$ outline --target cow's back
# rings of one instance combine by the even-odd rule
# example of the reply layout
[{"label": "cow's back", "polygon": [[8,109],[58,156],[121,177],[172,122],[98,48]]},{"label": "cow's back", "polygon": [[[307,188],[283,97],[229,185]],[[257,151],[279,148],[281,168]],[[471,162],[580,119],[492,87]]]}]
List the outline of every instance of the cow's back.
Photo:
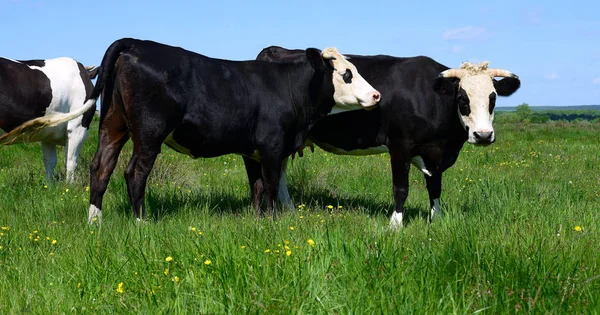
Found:
[{"label": "cow's back", "polygon": [[[278,87],[281,76],[277,77],[278,69],[286,66],[257,61],[238,62],[212,58],[180,48],[147,41],[136,41],[132,46],[121,54],[116,61],[116,70],[114,88],[122,101],[126,116],[133,128],[144,125],[139,114],[153,115],[176,126],[168,140],[175,149],[195,157],[209,157],[232,153],[250,153],[255,150],[256,136],[259,124],[275,124],[279,122],[268,118],[269,112],[273,112],[272,102],[265,98],[265,94],[275,101],[278,95],[285,96],[290,95]],[[281,112],[275,115],[281,117]]]}]

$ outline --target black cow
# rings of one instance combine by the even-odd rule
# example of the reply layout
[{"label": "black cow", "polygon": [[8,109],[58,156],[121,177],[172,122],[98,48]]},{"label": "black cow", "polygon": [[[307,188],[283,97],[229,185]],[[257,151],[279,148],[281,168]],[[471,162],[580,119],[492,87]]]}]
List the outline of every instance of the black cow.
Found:
[{"label": "black cow", "polygon": [[[65,57],[45,60],[14,60],[0,57],[0,129],[8,133],[0,137],[0,144],[13,144],[27,142],[41,142],[43,157],[47,179],[52,179],[57,160],[56,145],[65,146],[66,172],[66,180],[72,182],[79,153],[87,134],[95,110],[94,106],[86,107],[82,113],[85,98],[90,97],[93,87],[91,80],[97,73],[94,67],[85,67],[80,63],[70,58]],[[58,126],[48,124],[47,116],[55,112],[70,112],[84,116]],[[30,126],[32,119],[41,125],[34,133],[28,134],[23,132]]]},{"label": "black cow", "polygon": [[[395,204],[390,224],[392,228],[402,226],[402,212],[409,188],[409,171],[411,162],[424,173],[431,205],[431,218],[441,214],[439,200],[441,192],[442,173],[454,164],[465,141],[478,145],[488,145],[496,141],[492,125],[496,95],[509,96],[521,86],[517,76],[506,70],[488,68],[487,62],[476,65],[464,62],[460,69],[450,69],[427,57],[400,58],[382,55],[374,56],[347,55],[364,77],[385,96],[377,109],[368,112],[363,110],[331,115],[317,122],[310,132],[309,139],[323,149],[336,154],[361,155],[390,152]],[[272,46],[262,50],[256,59],[275,62],[300,62],[305,59],[301,51]],[[291,204],[285,182],[285,168],[284,164],[279,191],[280,202]],[[493,77],[505,77],[498,81]],[[359,121],[361,128],[355,128]]]},{"label": "black cow", "polygon": [[[239,154],[244,156],[249,174],[260,174],[259,179],[250,183],[253,196],[266,192],[268,213],[273,214],[274,201],[277,196],[282,160],[297,150],[306,140],[311,124],[328,114],[334,107],[343,111],[374,107],[382,97],[360,75],[352,64],[334,48],[328,48],[323,51],[311,48],[304,51],[307,62],[291,64],[279,64],[260,61],[231,61],[211,58],[182,49],[153,42],[127,38],[115,41],[107,50],[99,68],[99,77],[90,99],[102,97],[98,147],[90,168],[90,196],[89,223],[101,218],[102,200],[122,147],[131,137],[134,143],[133,155],[125,172],[128,193],[136,219],[145,218],[144,194],[147,179],[163,143],[177,151],[193,157],[214,157],[227,154]],[[254,198],[255,205],[262,214],[259,198]],[[63,116],[54,120],[59,121],[73,117]]]}]

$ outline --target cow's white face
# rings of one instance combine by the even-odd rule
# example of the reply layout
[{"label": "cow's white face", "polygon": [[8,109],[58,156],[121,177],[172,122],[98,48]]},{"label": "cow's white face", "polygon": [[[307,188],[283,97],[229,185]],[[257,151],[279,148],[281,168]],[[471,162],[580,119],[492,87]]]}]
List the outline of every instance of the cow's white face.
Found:
[{"label": "cow's white face", "polygon": [[456,101],[458,106],[458,114],[461,122],[468,134],[468,142],[473,144],[482,145],[489,145],[495,141],[495,137],[493,125],[495,103],[497,94],[493,82],[493,78],[487,74],[478,74],[476,75],[467,75],[460,79],[458,93]]},{"label": "cow's white face", "polygon": [[[516,75],[509,71],[496,68],[488,68],[489,62],[483,62],[479,64],[473,64],[466,62],[458,69],[448,69],[439,74],[439,78],[434,82],[434,89],[442,94],[456,93],[455,100],[460,121],[468,135],[468,142],[477,145],[488,145],[494,142],[496,138],[493,130],[494,109],[497,96],[508,96],[515,92],[520,86],[520,81]],[[449,85],[457,92],[451,92],[447,90]],[[505,79],[496,82],[495,77],[502,77]],[[451,79],[450,81],[444,79]]]},{"label": "cow's white face", "polygon": [[326,48],[322,54],[324,59],[330,62],[333,68],[332,79],[334,90],[333,98],[336,104],[331,111],[336,113],[353,110],[363,109],[374,109],[381,98],[381,94],[370,85],[359,73],[355,66],[334,48]]}]

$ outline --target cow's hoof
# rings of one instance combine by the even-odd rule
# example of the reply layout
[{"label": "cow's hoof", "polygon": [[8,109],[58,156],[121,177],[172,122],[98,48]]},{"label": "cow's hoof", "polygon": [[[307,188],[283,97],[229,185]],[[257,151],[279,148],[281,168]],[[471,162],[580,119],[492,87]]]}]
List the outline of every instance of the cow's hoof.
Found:
[{"label": "cow's hoof", "polygon": [[403,216],[401,212],[394,212],[391,217],[390,222],[390,229],[396,230],[402,228],[403,226],[403,221],[402,223],[403,217]]}]

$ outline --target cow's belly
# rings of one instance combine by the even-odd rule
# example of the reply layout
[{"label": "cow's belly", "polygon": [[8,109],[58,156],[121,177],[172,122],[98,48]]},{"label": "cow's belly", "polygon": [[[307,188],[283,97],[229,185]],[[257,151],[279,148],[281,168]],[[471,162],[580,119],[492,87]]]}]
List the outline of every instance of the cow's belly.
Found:
[{"label": "cow's belly", "polygon": [[389,152],[388,147],[384,145],[373,146],[369,147],[351,149],[347,148],[343,148],[337,147],[331,144],[325,143],[320,143],[315,141],[316,144],[325,151],[340,155],[371,155],[387,153]]},{"label": "cow's belly", "polygon": [[218,137],[212,137],[202,134],[191,134],[184,131],[176,130],[169,134],[163,143],[172,149],[178,152],[189,156],[194,159],[202,157],[209,158],[230,154],[240,154],[250,156],[254,158],[254,152],[256,148],[246,139],[236,133],[232,134],[221,133]]}]

